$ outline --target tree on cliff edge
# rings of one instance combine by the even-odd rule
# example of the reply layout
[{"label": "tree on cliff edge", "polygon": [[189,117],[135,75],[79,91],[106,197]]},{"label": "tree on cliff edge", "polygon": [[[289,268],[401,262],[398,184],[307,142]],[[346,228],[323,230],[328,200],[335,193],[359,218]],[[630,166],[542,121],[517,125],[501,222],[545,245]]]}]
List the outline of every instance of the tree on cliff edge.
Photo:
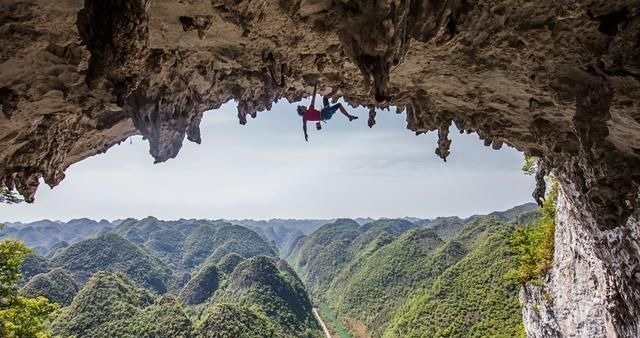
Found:
[{"label": "tree on cliff edge", "polygon": [[44,297],[30,298],[18,296],[17,291],[17,283],[20,278],[20,266],[31,250],[22,243],[15,240],[3,240],[0,244],[0,337],[7,338],[49,338],[48,325],[58,306]]}]

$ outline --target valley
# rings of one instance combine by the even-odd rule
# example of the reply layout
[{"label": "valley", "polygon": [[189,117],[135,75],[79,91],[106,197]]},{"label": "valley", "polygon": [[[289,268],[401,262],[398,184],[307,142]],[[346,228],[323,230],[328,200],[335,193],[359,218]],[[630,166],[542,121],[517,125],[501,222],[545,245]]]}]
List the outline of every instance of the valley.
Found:
[{"label": "valley", "polygon": [[26,297],[43,296],[62,307],[51,324],[53,336],[72,337],[309,337],[353,338],[374,337],[524,337],[518,293],[521,285],[506,276],[517,265],[508,241],[516,229],[540,217],[535,204],[527,204],[506,211],[466,218],[444,217],[433,219],[367,219],[239,221],[197,220],[162,221],[153,217],[112,221],[74,220],[68,222],[40,221],[27,224],[7,223],[0,234],[2,239],[15,238],[35,248],[21,265],[20,294]]}]

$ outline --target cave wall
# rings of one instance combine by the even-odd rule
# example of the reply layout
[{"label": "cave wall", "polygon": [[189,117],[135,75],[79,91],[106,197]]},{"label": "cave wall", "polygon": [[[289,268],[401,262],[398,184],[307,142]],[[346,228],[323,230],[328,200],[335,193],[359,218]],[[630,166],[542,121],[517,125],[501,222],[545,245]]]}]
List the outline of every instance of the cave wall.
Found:
[{"label": "cave wall", "polygon": [[[16,189],[31,203],[41,179],[53,188],[63,180],[65,170],[75,162],[105,151],[136,133],[149,140],[151,157],[158,163],[176,157],[185,139],[198,143],[201,139],[198,125],[204,113],[234,99],[237,103],[239,123],[245,124],[280,99],[296,102],[310,94],[315,82],[322,95],[370,108],[372,123],[377,111],[393,106],[407,114],[407,128],[416,134],[437,131],[439,140],[434,153],[445,160],[454,146],[448,138],[451,123],[464,133],[477,132],[484,144],[498,150],[503,144],[541,158],[542,174],[552,172],[560,179],[565,197],[558,211],[560,226],[557,241],[557,264],[545,289],[558,294],[553,320],[536,322],[525,312],[529,328],[550,327],[564,335],[594,326],[592,334],[616,333],[623,338],[638,331],[638,296],[638,189],[640,170],[640,0],[423,0],[203,0],[2,0],[0,10],[0,185]],[[533,196],[540,201],[545,192],[541,183]],[[564,315],[583,300],[583,310]],[[570,291],[552,288],[561,284],[573,286]],[[560,270],[580,277],[560,278]]]}]

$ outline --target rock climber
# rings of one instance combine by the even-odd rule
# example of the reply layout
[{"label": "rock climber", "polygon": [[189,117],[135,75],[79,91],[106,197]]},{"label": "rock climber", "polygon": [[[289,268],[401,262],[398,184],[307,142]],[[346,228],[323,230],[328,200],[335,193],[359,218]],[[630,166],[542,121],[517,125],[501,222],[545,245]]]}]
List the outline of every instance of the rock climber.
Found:
[{"label": "rock climber", "polygon": [[341,103],[338,103],[334,105],[330,105],[328,100],[325,96],[323,99],[323,108],[319,111],[314,107],[317,87],[317,83],[314,88],[312,99],[308,108],[304,106],[298,106],[297,109],[298,114],[302,117],[305,140],[308,141],[307,125],[307,121],[316,121],[316,129],[321,131],[321,121],[325,121],[331,119],[334,114],[339,110],[351,121],[357,119],[358,117],[348,113]]}]

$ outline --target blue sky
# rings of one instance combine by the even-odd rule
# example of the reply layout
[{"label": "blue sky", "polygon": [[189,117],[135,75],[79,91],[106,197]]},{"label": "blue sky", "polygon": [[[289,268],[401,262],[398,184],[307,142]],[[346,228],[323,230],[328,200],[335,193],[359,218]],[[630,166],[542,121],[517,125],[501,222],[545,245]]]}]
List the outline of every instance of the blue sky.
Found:
[{"label": "blue sky", "polygon": [[309,123],[310,142],[304,142],[300,119],[295,112],[296,105],[281,101],[270,111],[260,113],[245,126],[238,125],[235,103],[227,103],[218,110],[207,112],[201,125],[202,145],[187,142],[176,159],[155,166],[148,152],[148,144],[139,137],[112,148],[105,154],[92,157],[70,167],[65,180],[53,190],[42,183],[33,205],[0,205],[0,221],[28,221],[46,218],[65,220],[82,217],[111,219],[152,215],[162,219],[193,218],[263,219],[276,218],[391,217],[409,216],[430,218],[445,215],[466,216],[500,210],[529,201],[534,181],[521,173],[522,155],[513,149],[505,147],[500,152],[485,147],[475,134],[462,136],[452,129],[452,152],[446,164],[434,154],[437,139],[435,133],[417,136],[406,128],[405,115],[389,111],[379,111],[376,125],[372,130],[367,127],[367,110],[349,108],[361,118],[351,123],[338,112],[319,132]]}]

